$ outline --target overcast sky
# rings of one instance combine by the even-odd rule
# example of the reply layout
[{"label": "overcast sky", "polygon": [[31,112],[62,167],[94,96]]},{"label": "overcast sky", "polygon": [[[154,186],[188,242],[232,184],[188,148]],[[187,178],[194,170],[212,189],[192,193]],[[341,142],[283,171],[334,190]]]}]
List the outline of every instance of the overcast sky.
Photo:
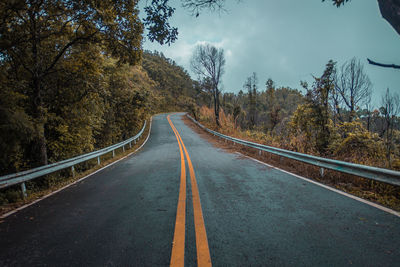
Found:
[{"label": "overcast sky", "polygon": [[312,82],[312,75],[320,76],[327,62],[332,59],[340,65],[355,56],[365,63],[365,69],[373,84],[373,104],[378,106],[383,92],[389,87],[391,91],[400,93],[400,71],[369,65],[366,60],[367,57],[380,62],[400,64],[400,37],[381,16],[376,0],[353,0],[342,8],[333,7],[330,1],[323,3],[319,0],[244,0],[239,3],[232,0],[227,0],[226,8],[227,12],[221,13],[203,12],[197,19],[180,7],[180,1],[172,0],[171,5],[177,9],[170,23],[177,27],[179,32],[178,40],[170,46],[162,46],[145,40],[143,49],[160,51],[192,73],[190,69],[190,59],[194,47],[198,44],[207,42],[224,49],[226,61],[225,73],[223,77],[223,88],[225,92],[237,92],[242,89],[246,78],[254,72],[258,75],[260,90],[265,90],[265,81],[271,77],[278,86],[288,86],[292,88],[301,89],[299,84],[301,80]]}]

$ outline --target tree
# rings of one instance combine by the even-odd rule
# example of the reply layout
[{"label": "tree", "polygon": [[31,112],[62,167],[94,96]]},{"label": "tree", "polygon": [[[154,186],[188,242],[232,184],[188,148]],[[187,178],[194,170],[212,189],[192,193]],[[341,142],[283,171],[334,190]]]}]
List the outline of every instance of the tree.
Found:
[{"label": "tree", "polygon": [[65,0],[47,1],[4,1],[0,3],[0,17],[2,21],[0,28],[0,63],[9,70],[8,79],[18,80],[23,79],[26,83],[22,91],[27,95],[31,105],[27,111],[36,125],[34,139],[36,144],[39,164],[47,164],[48,160],[45,127],[47,119],[47,114],[45,98],[54,87],[49,86],[52,75],[59,71],[60,62],[67,60],[71,57],[71,51],[76,47],[82,45],[101,45],[104,53],[117,57],[122,62],[137,63],[140,57],[142,26],[138,16],[137,1],[132,0],[117,2],[111,0],[98,2],[86,1],[69,1]]},{"label": "tree", "polygon": [[370,131],[371,122],[372,108],[372,98],[371,94],[369,94],[366,99],[365,104],[365,108],[367,115],[367,131]]},{"label": "tree", "polygon": [[168,20],[174,13],[175,9],[168,5],[168,0],[152,0],[150,4],[144,8],[147,15],[143,22],[146,27],[148,34],[149,40],[153,42],[155,40],[161,44],[167,43],[168,44],[172,43],[177,39],[178,31],[176,27],[171,27]]},{"label": "tree", "polygon": [[269,128],[267,125],[267,131],[268,129],[272,132],[281,119],[281,109],[282,109],[276,98],[276,94],[275,85],[272,79],[269,78],[266,82],[266,102],[267,108],[266,108],[270,123],[269,124]]},{"label": "tree", "polygon": [[381,103],[381,112],[384,117],[384,137],[386,149],[388,164],[391,168],[391,156],[393,148],[393,136],[396,116],[400,113],[400,99],[397,93],[391,94],[388,88],[384,96],[382,96]]},{"label": "tree", "polygon": [[[340,124],[341,123],[345,120],[343,120],[342,110],[343,100],[340,93],[337,88],[336,86],[331,90],[330,97],[331,103],[331,107],[333,114],[333,121],[335,127],[339,121]],[[336,76],[336,71],[335,74]]]},{"label": "tree", "polygon": [[225,0],[181,0],[182,2],[182,6],[190,11],[193,15],[198,16],[202,10],[206,9],[214,11],[215,10],[223,10],[224,8]]},{"label": "tree", "polygon": [[251,76],[247,78],[247,80],[244,85],[248,92],[249,108],[249,114],[250,130],[251,128],[252,130],[256,123],[257,109],[257,86],[258,80],[255,71]]},{"label": "tree", "polygon": [[191,59],[191,65],[193,72],[197,74],[200,80],[207,79],[211,82],[212,88],[212,92],[214,103],[214,109],[216,124],[218,126],[220,126],[219,118],[220,106],[219,98],[220,94],[220,90],[221,78],[224,72],[225,59],[224,56],[224,50],[221,48],[217,49],[217,48],[209,44],[203,45],[198,45],[195,49]]},{"label": "tree", "polygon": [[241,113],[242,113],[241,106],[237,104],[234,107],[233,111],[234,125],[235,130],[237,127],[237,120]]},{"label": "tree", "polygon": [[348,121],[351,122],[356,115],[356,110],[359,106],[364,105],[371,93],[371,89],[372,85],[368,77],[364,71],[363,65],[358,61],[354,58],[349,61],[344,63],[341,68],[336,74],[335,79],[335,91],[340,94],[343,103],[349,110],[349,114]]},{"label": "tree", "polygon": [[291,128],[297,132],[304,133],[306,137],[311,145],[310,147],[315,146],[318,152],[325,155],[330,142],[331,134],[329,111],[330,111],[329,104],[329,96],[331,91],[334,87],[334,75],[335,63],[331,59],[327,64],[322,76],[318,78],[316,77],[312,88],[309,90],[307,83],[302,83],[303,87],[307,90],[306,100],[306,104],[300,105],[297,109],[291,121]]}]

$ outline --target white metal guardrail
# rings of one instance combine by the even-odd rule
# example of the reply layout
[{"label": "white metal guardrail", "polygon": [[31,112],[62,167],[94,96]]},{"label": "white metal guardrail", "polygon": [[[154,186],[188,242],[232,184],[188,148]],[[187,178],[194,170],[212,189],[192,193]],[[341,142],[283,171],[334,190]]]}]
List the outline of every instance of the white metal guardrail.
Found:
[{"label": "white metal guardrail", "polygon": [[329,169],[362,177],[378,181],[397,186],[400,186],[400,172],[387,169],[374,167],[346,162],[342,161],[324,158],[301,153],[278,148],[264,145],[240,139],[224,135],[215,131],[209,129],[204,126],[187,114],[188,119],[189,118],[200,127],[206,131],[216,136],[239,144],[257,149],[260,151],[264,151],[287,158],[292,159],[313,165],[320,167],[320,173],[322,177],[324,174],[324,169]]},{"label": "white metal guardrail", "polygon": [[101,161],[100,155],[101,156],[107,153],[112,152],[113,158],[115,155],[115,150],[122,147],[123,151],[125,151],[125,146],[128,145],[131,149],[133,141],[135,145],[138,139],[139,140],[145,129],[147,122],[145,121],[143,126],[141,130],[137,135],[119,143],[110,146],[102,149],[85,154],[58,162],[42,166],[29,170],[7,175],[0,177],[0,189],[11,186],[17,184],[21,184],[22,193],[25,198],[26,196],[26,189],[25,182],[57,171],[71,167],[72,173],[74,177],[75,174],[75,165],[92,159],[96,158],[99,166]]}]

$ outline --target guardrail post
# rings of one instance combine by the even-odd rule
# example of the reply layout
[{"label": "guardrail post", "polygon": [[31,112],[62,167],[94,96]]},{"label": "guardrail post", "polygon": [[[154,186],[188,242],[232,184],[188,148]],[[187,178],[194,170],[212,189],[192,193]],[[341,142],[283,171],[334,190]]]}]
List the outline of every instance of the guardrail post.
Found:
[{"label": "guardrail post", "polygon": [[134,141],[134,144],[136,144],[136,138]]},{"label": "guardrail post", "polygon": [[75,177],[75,170],[74,166],[71,166],[72,176]]},{"label": "guardrail post", "polygon": [[98,165],[100,165],[100,155],[99,157],[98,155],[97,160]]},{"label": "guardrail post", "polygon": [[115,150],[112,150],[112,156],[114,159],[115,155]]},{"label": "guardrail post", "polygon": [[24,181],[21,185],[22,194],[23,198],[26,198],[27,197],[26,186]]},{"label": "guardrail post", "polygon": [[125,152],[125,148],[124,145],[122,146],[123,152]]},{"label": "guardrail post", "polygon": [[129,142],[130,150],[132,147],[132,142]]},{"label": "guardrail post", "polygon": [[323,177],[324,177],[324,168],[320,168],[320,176]]}]

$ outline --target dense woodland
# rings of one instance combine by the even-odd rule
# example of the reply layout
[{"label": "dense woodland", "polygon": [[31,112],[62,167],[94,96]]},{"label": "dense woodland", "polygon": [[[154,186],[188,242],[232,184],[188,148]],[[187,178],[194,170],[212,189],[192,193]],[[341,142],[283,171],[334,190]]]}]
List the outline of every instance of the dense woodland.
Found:
[{"label": "dense woodland", "polygon": [[139,17],[138,1],[58,1],[5,1],[0,3],[0,101],[0,145],[3,152],[0,157],[0,175],[11,173],[54,162],[110,145],[135,134],[151,114],[159,112],[193,107],[194,101],[188,97],[194,95],[194,84],[187,73],[172,61],[157,53],[142,52],[143,29],[147,27],[147,37],[160,43],[172,43],[176,38],[176,29],[169,26],[168,19],[174,10],[159,1],[153,1],[144,10],[147,15],[142,21]]},{"label": "dense woodland", "polygon": [[[173,61],[156,52],[144,52],[141,64],[134,66],[127,64],[118,64],[116,60],[86,51],[84,57],[79,58],[65,67],[61,77],[54,77],[54,87],[50,86],[43,101],[45,102],[44,133],[46,137],[48,161],[54,162],[110,145],[132,136],[138,132],[143,125],[143,121],[155,113],[179,110],[190,110],[194,106],[195,84],[185,70]],[[1,91],[1,143],[3,152],[0,164],[2,174],[11,173],[40,165],[35,150],[35,123],[29,111],[30,98],[27,93],[17,91],[12,87],[3,87]],[[87,63],[81,61],[93,60]]]}]

